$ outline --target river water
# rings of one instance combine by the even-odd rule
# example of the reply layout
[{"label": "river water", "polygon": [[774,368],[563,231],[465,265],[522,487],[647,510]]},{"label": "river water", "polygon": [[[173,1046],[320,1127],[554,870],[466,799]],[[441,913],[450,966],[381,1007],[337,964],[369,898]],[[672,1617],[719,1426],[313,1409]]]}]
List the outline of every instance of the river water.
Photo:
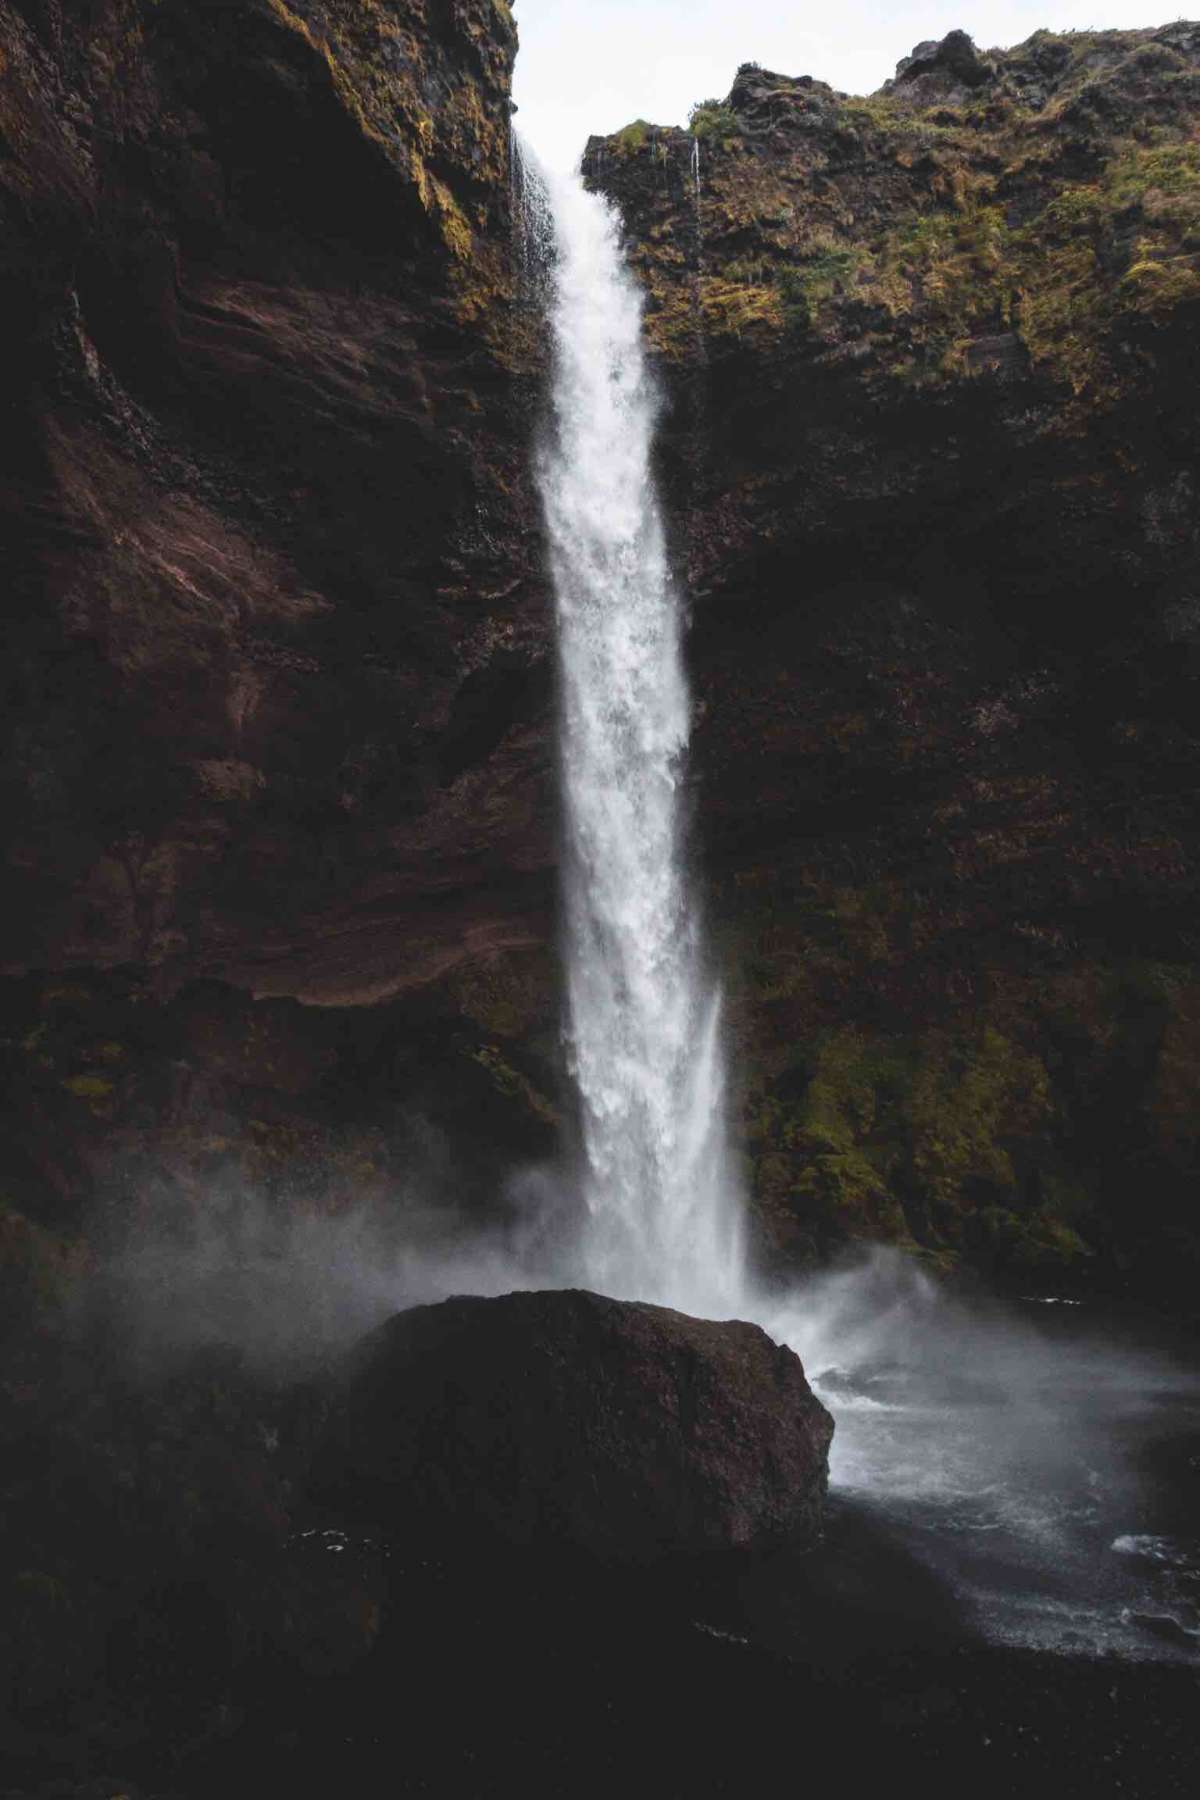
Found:
[{"label": "river water", "polygon": [[968,1628],[992,1643],[1146,1660],[1193,1660],[1200,1651],[1200,1349],[1193,1334],[1142,1311],[1051,1295],[955,1298],[896,1253],[881,1250],[756,1310],[772,1334],[792,1344],[837,1422],[830,1471],[834,1507],[877,1527],[942,1582]]}]

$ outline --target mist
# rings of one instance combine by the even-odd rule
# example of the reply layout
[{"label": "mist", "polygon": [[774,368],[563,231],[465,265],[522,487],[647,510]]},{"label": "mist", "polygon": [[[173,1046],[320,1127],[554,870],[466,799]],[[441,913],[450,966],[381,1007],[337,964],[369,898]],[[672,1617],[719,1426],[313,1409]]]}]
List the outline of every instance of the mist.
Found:
[{"label": "mist", "polygon": [[573,1196],[569,1185],[541,1169],[529,1169],[504,1182],[494,1219],[485,1224],[447,1195],[437,1175],[422,1170],[401,1190],[333,1213],[293,1197],[265,1193],[241,1184],[213,1185],[202,1207],[178,1222],[112,1235],[88,1305],[119,1321],[121,1336],[136,1362],[146,1367],[209,1345],[235,1348],[252,1368],[274,1378],[303,1374],[334,1359],[394,1312],[460,1294],[495,1295],[523,1288],[564,1285]]},{"label": "mist", "polygon": [[833,1494],[879,1520],[943,1580],[984,1637],[1013,1644],[1151,1659],[1192,1654],[1200,1636],[1200,1563],[1191,1522],[1181,1518],[1156,1477],[1155,1459],[1172,1437],[1200,1423],[1200,1387],[1194,1350],[1148,1316],[1046,1295],[1002,1299],[955,1293],[894,1248],[873,1247],[773,1298],[761,1297],[758,1317],[771,1334],[799,1351],[813,1385],[836,1417],[830,1483]]}]

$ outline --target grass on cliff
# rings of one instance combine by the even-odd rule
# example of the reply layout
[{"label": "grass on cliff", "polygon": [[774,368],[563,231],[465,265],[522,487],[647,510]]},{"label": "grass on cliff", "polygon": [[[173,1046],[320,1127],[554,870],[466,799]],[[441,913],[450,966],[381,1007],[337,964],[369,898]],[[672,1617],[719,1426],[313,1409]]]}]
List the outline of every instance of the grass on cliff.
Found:
[{"label": "grass on cliff", "polygon": [[[1140,319],[1161,325],[1182,305],[1200,302],[1200,143],[1125,144],[1095,182],[1063,185],[1027,225],[1012,227],[991,183],[959,183],[947,203],[909,214],[873,242],[848,243],[828,233],[810,242],[793,265],[774,269],[760,258],[757,286],[772,280],[780,300],[780,321],[794,331],[838,335],[840,310],[850,302],[871,314],[871,331],[881,362],[896,375],[921,367],[937,379],[968,374],[970,348],[977,335],[1015,330],[1032,359],[1076,393],[1102,401],[1119,386],[1112,343],[1124,324]],[[729,271],[745,278],[745,264]]]},{"label": "grass on cliff", "polygon": [[1200,1230],[1193,1199],[1200,1127],[1200,966],[1086,961],[994,978],[966,1011],[934,1002],[924,1018],[905,984],[914,959],[937,951],[940,929],[921,901],[898,882],[863,886],[805,886],[781,896],[772,883],[745,888],[733,906],[727,955],[743,979],[731,1009],[743,1082],[742,1114],[756,1218],[770,1256],[803,1264],[824,1257],[850,1239],[890,1240],[944,1269],[961,1263],[1016,1277],[1079,1270],[1099,1254],[1111,1265],[1142,1254],[1147,1205],[1156,1207],[1154,1231],[1172,1234],[1182,1268],[1200,1264]]},{"label": "grass on cliff", "polygon": [[726,103],[716,99],[708,99],[693,104],[688,116],[688,129],[698,140],[711,144],[728,144],[740,134],[740,125],[736,115]]},{"label": "grass on cliff", "polygon": [[988,1023],[964,1032],[915,1039],[869,1035],[850,1027],[821,1032],[798,1052],[799,1092],[795,1075],[758,1102],[751,1121],[757,1203],[772,1236],[782,1243],[806,1237],[814,1254],[847,1237],[890,1241],[945,1258],[967,1254],[1020,1267],[1075,1260],[1089,1252],[1057,1201],[1067,1195],[1081,1213],[1087,1205],[1068,1181],[1052,1193],[1045,1178],[1032,1182],[1023,1166],[1035,1149],[1044,1163],[1053,1163],[1048,1134],[1056,1112],[1048,1073],[1040,1058]]},{"label": "grass on cliff", "polygon": [[[1001,58],[1005,81],[958,107],[915,109],[898,93],[835,104],[821,132],[785,152],[783,165],[737,156],[724,161],[708,194],[700,318],[660,290],[650,329],[667,354],[684,354],[699,323],[710,337],[740,337],[749,326],[833,346],[853,339],[867,348],[876,378],[939,383],[974,375],[988,362],[972,353],[978,338],[1012,332],[1032,365],[1055,381],[1086,409],[1107,404],[1137,378],[1137,357],[1126,344],[1130,330],[1145,338],[1200,301],[1200,145],[1194,128],[1200,76],[1178,49],[1137,32],[1041,34]],[[692,127],[725,143],[737,142],[737,119],[723,103],[705,100],[693,110]],[[825,181],[797,207],[788,162],[810,184],[826,159],[847,166],[852,186]],[[894,198],[866,204],[853,184],[908,188],[913,204],[898,214]]]},{"label": "grass on cliff", "polygon": [[625,155],[634,154],[643,148],[649,140],[654,127],[646,120],[640,118],[631,122],[613,135],[611,143],[618,154]]}]

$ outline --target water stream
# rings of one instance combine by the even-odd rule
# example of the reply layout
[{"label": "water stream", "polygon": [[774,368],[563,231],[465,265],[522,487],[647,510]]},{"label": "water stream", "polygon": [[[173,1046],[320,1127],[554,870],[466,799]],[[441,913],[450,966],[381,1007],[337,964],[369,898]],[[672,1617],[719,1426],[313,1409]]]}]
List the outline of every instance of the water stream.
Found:
[{"label": "water stream", "polygon": [[573,175],[547,178],[556,249],[551,313],[554,345],[553,422],[539,468],[557,607],[561,703],[560,747],[565,819],[564,895],[569,1049],[580,1104],[586,1216],[581,1262],[587,1283],[618,1296],[658,1300],[712,1316],[737,1312],[743,1295],[740,1207],[727,1156],[720,995],[706,969],[702,928],[687,876],[685,772],[691,709],[681,656],[681,608],[670,568],[652,461],[657,401],[643,352],[642,299],[621,257],[620,222],[609,204]]}]

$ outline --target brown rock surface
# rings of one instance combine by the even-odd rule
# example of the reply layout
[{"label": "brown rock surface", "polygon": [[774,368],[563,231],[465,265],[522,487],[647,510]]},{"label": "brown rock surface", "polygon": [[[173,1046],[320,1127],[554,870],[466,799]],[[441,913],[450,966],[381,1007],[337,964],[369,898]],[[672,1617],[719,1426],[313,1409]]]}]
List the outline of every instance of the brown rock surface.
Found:
[{"label": "brown rock surface", "polygon": [[0,0],[0,392],[0,500],[5,562],[4,973],[9,1140],[0,1191],[34,1214],[76,1220],[97,1191],[153,1212],[169,1190],[189,1207],[230,1181],[337,1191],[437,1164],[403,1123],[460,1104],[482,1120],[507,1104],[502,1084],[525,1081],[502,1048],[544,982],[553,912],[549,633],[528,453],[540,383],[540,322],[513,272],[509,106],[515,27],[497,0]]},{"label": "brown rock surface", "polygon": [[459,1298],[399,1314],[363,1342],[351,1382],[316,1462],[315,1489],[323,1501],[406,1539],[453,1544],[487,1535],[530,1547],[569,1546],[615,1561],[807,1541],[819,1530],[833,1422],[809,1388],[797,1356],[748,1323],[700,1321],[664,1308],[568,1291],[513,1294],[496,1299]]},{"label": "brown rock surface", "polygon": [[10,824],[4,963],[9,970],[140,964],[166,993],[201,974],[326,1005],[375,1001],[442,972],[459,957],[542,938],[547,907],[548,828],[544,595],[527,472],[536,331],[515,287],[510,249],[509,83],[516,38],[507,9],[488,0],[159,0],[4,3],[0,101],[6,416],[0,486],[9,573],[5,657],[13,692],[5,776]]}]

